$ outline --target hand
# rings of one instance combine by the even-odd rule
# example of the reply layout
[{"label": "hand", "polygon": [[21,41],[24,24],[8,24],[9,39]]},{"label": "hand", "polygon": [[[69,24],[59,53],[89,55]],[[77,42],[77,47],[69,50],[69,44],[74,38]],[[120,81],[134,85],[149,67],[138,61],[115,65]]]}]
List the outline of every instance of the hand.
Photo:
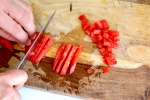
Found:
[{"label": "hand", "polygon": [[1,0],[0,3],[0,36],[2,36],[2,37],[12,41],[18,41],[16,42],[26,43],[30,36],[31,37],[35,31],[34,19],[33,16],[31,7],[24,2],[24,0]]},{"label": "hand", "polygon": [[0,73],[0,100],[20,100],[20,95],[18,91],[18,89],[20,89],[24,84],[27,80],[28,76],[27,75],[24,71],[20,70],[12,70],[14,71],[9,71],[5,73]]}]

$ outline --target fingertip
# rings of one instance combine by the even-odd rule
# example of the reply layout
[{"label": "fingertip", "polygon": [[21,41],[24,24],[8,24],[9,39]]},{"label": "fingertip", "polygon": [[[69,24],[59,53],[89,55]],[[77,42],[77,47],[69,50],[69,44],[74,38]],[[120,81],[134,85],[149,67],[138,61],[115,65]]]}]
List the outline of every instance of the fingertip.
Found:
[{"label": "fingertip", "polygon": [[25,83],[27,81],[28,77],[27,71],[26,73],[24,70],[15,70],[19,73],[17,74],[20,75],[24,81]]},{"label": "fingertip", "polygon": [[28,77],[27,73],[25,71],[21,70],[10,70],[12,71],[8,71],[3,74],[3,76],[4,80],[10,84],[12,86],[22,85],[27,81]]}]

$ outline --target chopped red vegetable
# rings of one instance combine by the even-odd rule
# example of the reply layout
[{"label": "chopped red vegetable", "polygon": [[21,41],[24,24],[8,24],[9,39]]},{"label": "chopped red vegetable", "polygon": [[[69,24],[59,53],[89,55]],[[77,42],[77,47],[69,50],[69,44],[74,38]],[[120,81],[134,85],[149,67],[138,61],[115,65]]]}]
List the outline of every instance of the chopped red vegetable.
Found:
[{"label": "chopped red vegetable", "polygon": [[35,48],[34,49],[31,53],[28,58],[33,64],[38,64],[44,56],[45,56],[49,49],[52,45],[53,44],[53,40],[50,36],[46,35],[43,35],[40,42],[36,44]]},{"label": "chopped red vegetable", "polygon": [[65,46],[66,45],[62,44],[57,51],[56,55],[53,66],[53,70],[56,70],[57,65],[59,62],[61,58],[61,56],[64,50]]},{"label": "chopped red vegetable", "polygon": [[82,51],[83,47],[80,45],[77,49],[74,55],[72,61],[71,59],[70,67],[69,74],[72,74],[75,70],[77,62]]},{"label": "chopped red vegetable", "polygon": [[70,44],[66,45],[62,55],[61,58],[61,59],[58,64],[56,69],[56,73],[59,73],[61,70],[65,61],[66,60],[69,53],[72,47],[72,46],[73,45]]},{"label": "chopped red vegetable", "polygon": [[[82,24],[83,30],[84,30],[86,34],[90,36],[94,44],[95,43],[99,49],[100,52],[103,57],[104,61],[104,63],[108,65],[109,66],[111,66],[117,63],[116,59],[113,53],[113,49],[117,47],[118,47],[119,43],[118,45],[119,37],[119,32],[112,30],[110,30],[110,27],[107,21],[105,20],[100,20],[96,21],[93,25],[90,25],[89,22],[88,18],[84,15],[80,15],[82,16],[79,16],[79,18]],[[106,72],[108,72],[109,68],[102,69],[104,70],[104,74]],[[88,23],[88,28],[87,25],[85,23]]]},{"label": "chopped red vegetable", "polygon": [[12,42],[11,42],[8,40],[1,37],[0,38],[0,47],[1,45],[4,49],[5,48],[9,50],[13,50],[14,48]]},{"label": "chopped red vegetable", "polygon": [[76,64],[78,59],[81,52],[82,50],[80,45],[79,47],[74,45],[68,44],[64,44],[62,45],[61,45],[57,52],[53,67],[53,70],[60,75],[65,75],[69,74],[69,75],[73,73],[75,70]]},{"label": "chopped red vegetable", "polygon": [[72,47],[65,61],[63,66],[62,67],[62,71],[61,69],[60,75],[66,75],[68,70],[69,70],[69,66],[72,58],[73,58],[75,51],[76,53],[77,47],[76,46],[72,46]]}]

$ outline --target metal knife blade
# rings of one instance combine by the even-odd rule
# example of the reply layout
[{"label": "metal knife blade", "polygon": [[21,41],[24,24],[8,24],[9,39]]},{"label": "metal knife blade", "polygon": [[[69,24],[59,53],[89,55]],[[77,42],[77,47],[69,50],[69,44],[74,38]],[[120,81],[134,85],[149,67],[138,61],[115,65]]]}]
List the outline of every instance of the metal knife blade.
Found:
[{"label": "metal knife blade", "polygon": [[20,62],[17,66],[17,69],[22,69],[26,63],[27,62],[27,58],[28,56],[34,48],[34,47],[40,38],[42,34],[43,33],[44,33],[47,28],[49,24],[52,20],[56,12],[55,10],[52,14],[53,15],[50,14],[48,18],[48,20],[45,25],[44,25],[39,33],[36,38],[33,42],[26,54],[25,54]]}]

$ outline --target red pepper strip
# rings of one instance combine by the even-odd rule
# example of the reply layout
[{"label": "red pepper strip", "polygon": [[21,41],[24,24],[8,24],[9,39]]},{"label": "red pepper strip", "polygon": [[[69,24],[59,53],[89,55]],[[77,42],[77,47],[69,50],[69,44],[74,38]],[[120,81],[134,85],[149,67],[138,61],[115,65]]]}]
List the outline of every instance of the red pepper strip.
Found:
[{"label": "red pepper strip", "polygon": [[72,46],[72,47],[65,61],[61,71],[60,74],[61,75],[66,75],[68,70],[69,70],[69,66],[72,58],[73,58],[75,51],[76,53],[77,47],[76,46]]},{"label": "red pepper strip", "polygon": [[66,45],[62,44],[57,51],[55,59],[53,66],[53,70],[56,70],[56,66],[60,60],[61,58],[61,56],[64,51],[65,46]]},{"label": "red pepper strip", "polygon": [[69,74],[72,74],[75,70],[77,62],[81,53],[83,49],[84,48],[80,45],[76,51],[74,55],[74,56],[71,61],[70,66]]},{"label": "red pepper strip", "polygon": [[79,18],[82,22],[88,22],[88,20],[86,16],[84,15],[80,15]]},{"label": "red pepper strip", "polygon": [[52,39],[50,39],[46,42],[48,43],[45,43],[45,45],[43,49],[38,55],[35,61],[35,64],[40,62],[43,57],[45,56],[49,49],[52,45],[53,43]]},{"label": "red pepper strip", "polygon": [[66,45],[64,51],[58,64],[59,65],[55,65],[57,66],[56,71],[56,73],[59,73],[61,70],[63,66],[65,59],[66,61],[67,56],[69,53],[71,49],[72,45],[71,44],[67,44],[69,45]]},{"label": "red pepper strip", "polygon": [[4,48],[11,50],[15,49],[14,48],[13,45],[10,41],[5,39],[1,37],[0,38],[0,45]]},{"label": "red pepper strip", "polygon": [[37,44],[34,50],[34,54],[36,55],[33,55],[32,59],[32,63],[36,64],[35,63],[38,56],[42,51],[43,50],[45,49],[43,49],[47,42],[48,42],[49,38],[50,37],[44,36],[43,37],[40,43]]},{"label": "red pepper strip", "polygon": [[112,67],[108,66],[108,67],[103,68],[103,73],[105,74],[109,73]]},{"label": "red pepper strip", "polygon": [[102,20],[100,21],[102,25],[102,29],[104,30],[108,30],[109,29],[109,25],[107,21],[106,20]]},{"label": "red pepper strip", "polygon": [[96,28],[97,29],[101,29],[102,31],[103,27],[103,26],[100,20],[99,20],[95,22],[94,25]]},{"label": "red pepper strip", "polygon": [[[46,53],[45,51],[47,51],[52,44],[53,43],[51,37],[49,36],[43,36],[42,41],[41,39],[41,43],[39,43],[39,47],[40,48],[35,48],[35,51],[37,49],[37,52],[34,52],[35,54],[32,59],[32,63],[34,63],[35,64],[40,62],[40,61]],[[39,55],[40,55],[40,56],[39,57]]]}]

